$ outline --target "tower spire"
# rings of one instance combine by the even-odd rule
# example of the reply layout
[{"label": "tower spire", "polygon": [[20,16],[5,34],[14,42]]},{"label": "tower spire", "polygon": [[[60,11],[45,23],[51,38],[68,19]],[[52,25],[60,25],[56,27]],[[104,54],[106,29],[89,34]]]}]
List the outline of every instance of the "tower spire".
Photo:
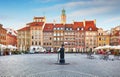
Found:
[{"label": "tower spire", "polygon": [[64,8],[62,10],[61,19],[61,23],[64,24],[66,23],[66,16]]}]

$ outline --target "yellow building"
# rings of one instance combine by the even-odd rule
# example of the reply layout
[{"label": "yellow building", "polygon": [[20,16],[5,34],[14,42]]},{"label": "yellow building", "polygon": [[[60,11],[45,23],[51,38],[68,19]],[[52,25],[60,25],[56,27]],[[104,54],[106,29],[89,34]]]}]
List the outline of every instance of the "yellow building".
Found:
[{"label": "yellow building", "polygon": [[29,50],[30,48],[30,46],[42,46],[43,44],[43,31],[44,25],[46,20],[45,17],[34,17],[33,20],[34,21],[27,24],[26,23],[26,27],[23,28],[18,30],[18,38],[17,36],[18,42],[17,40],[18,44],[19,45],[17,45],[19,50],[22,51]]},{"label": "yellow building", "polygon": [[33,22],[26,24],[30,26],[30,35],[31,39],[30,40],[30,45],[33,46],[42,46],[43,44],[43,29],[45,22],[45,17],[34,17]]},{"label": "yellow building", "polygon": [[97,46],[101,46],[110,45],[110,36],[108,31],[105,31],[101,28],[98,29],[98,34],[97,38],[98,42]]},{"label": "yellow building", "polygon": [[18,50],[22,51],[29,50],[30,44],[30,27],[28,26],[25,27],[18,30],[17,43]]}]

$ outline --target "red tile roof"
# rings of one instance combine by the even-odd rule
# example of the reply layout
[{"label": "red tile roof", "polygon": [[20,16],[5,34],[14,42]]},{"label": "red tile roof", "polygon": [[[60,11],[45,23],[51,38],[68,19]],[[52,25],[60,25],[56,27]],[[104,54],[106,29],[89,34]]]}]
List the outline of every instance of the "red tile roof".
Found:
[{"label": "red tile roof", "polygon": [[7,36],[12,37],[17,37],[13,35],[8,33]]},{"label": "red tile roof", "polygon": [[73,24],[65,24],[65,28],[73,28]]},{"label": "red tile roof", "polygon": [[44,19],[46,17],[34,17],[34,19]]},{"label": "red tile roof", "polygon": [[30,27],[24,27],[18,30],[16,31],[25,31],[30,29]]},{"label": "red tile roof", "polygon": [[46,23],[44,27],[43,32],[52,32],[53,31],[53,27],[54,27],[53,23]]},{"label": "red tile roof", "polygon": [[96,24],[94,24],[94,21],[85,21],[85,31],[90,31],[89,29],[91,28],[92,30],[91,31],[97,31],[98,27],[97,29]]},{"label": "red tile roof", "polygon": [[62,24],[55,24],[54,28],[63,28],[65,26]]},{"label": "red tile roof", "polygon": [[28,23],[27,25],[32,26],[43,26],[44,22],[30,22],[32,23]]},{"label": "red tile roof", "polygon": [[73,29],[76,30],[78,29],[76,28],[84,28],[84,26],[83,22],[74,22],[74,26]]}]

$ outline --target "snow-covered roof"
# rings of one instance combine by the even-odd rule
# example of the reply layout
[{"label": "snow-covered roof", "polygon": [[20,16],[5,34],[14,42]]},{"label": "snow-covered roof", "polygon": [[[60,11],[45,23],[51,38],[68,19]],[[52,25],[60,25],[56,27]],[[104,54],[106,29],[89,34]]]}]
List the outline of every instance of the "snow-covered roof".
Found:
[{"label": "snow-covered roof", "polygon": [[9,33],[12,35],[17,36],[17,31],[10,28],[6,28],[8,34]]}]

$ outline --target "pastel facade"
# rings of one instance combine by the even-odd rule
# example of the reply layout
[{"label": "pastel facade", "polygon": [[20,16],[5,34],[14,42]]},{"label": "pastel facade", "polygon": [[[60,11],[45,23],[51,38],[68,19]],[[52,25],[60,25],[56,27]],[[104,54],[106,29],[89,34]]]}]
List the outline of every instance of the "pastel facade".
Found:
[{"label": "pastel facade", "polygon": [[110,44],[112,45],[116,45],[114,46],[119,45],[120,45],[120,26],[118,26],[116,27],[111,29]]},{"label": "pastel facade", "polygon": [[84,52],[85,50],[85,29],[84,25],[85,27],[84,22],[74,22],[74,27],[73,28],[75,32],[75,44],[76,52]]},{"label": "pastel facade", "polygon": [[98,29],[98,34],[97,38],[98,42],[97,46],[101,46],[110,45],[110,33],[107,31],[105,31],[101,28]]},{"label": "pastel facade", "polygon": [[92,50],[97,47],[97,32],[98,34],[97,30],[96,23],[95,21],[84,21],[85,25],[85,51],[87,52],[91,49]]},{"label": "pastel facade", "polygon": [[64,44],[64,25],[62,24],[55,24],[53,30],[53,43],[54,51],[57,52],[57,50],[62,46],[60,45]]},{"label": "pastel facade", "polygon": [[30,33],[30,27],[28,26],[25,27],[18,30],[17,42],[17,46],[18,50],[22,51],[29,50],[31,44],[30,43],[30,38],[31,40]]},{"label": "pastel facade", "polygon": [[53,52],[53,43],[54,45],[53,40],[53,30],[54,24],[50,23],[46,23],[43,30],[43,46],[46,50],[46,52]]},{"label": "pastel facade", "polygon": [[64,25],[65,27],[64,34],[64,38],[65,48],[67,52],[75,52],[76,51],[75,48],[75,32],[73,28],[75,26],[72,24],[66,24]]},{"label": "pastel facade", "polygon": [[3,29],[3,25],[1,23],[0,26],[0,44],[6,45],[6,39],[7,31],[4,27]]},{"label": "pastel facade", "polygon": [[6,37],[6,45],[11,45],[16,47],[17,45],[17,37],[16,36],[9,33],[8,33]]}]

